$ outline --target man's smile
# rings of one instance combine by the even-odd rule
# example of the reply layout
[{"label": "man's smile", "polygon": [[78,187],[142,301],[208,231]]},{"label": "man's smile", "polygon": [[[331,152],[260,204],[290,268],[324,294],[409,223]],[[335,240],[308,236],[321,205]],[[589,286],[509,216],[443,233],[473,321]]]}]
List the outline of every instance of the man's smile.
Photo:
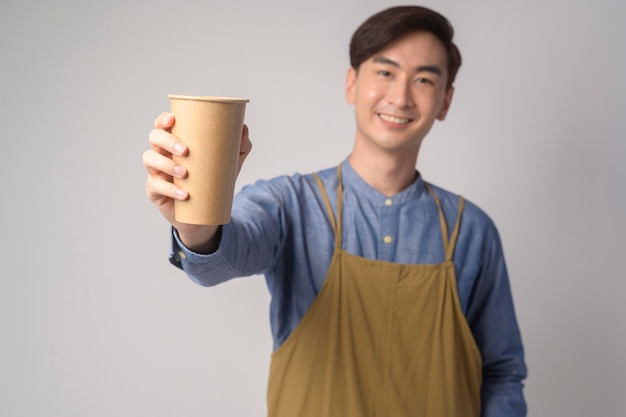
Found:
[{"label": "man's smile", "polygon": [[391,115],[380,113],[379,112],[379,117],[384,121],[396,124],[401,125],[407,124],[413,120],[409,118],[404,118],[396,117]]}]

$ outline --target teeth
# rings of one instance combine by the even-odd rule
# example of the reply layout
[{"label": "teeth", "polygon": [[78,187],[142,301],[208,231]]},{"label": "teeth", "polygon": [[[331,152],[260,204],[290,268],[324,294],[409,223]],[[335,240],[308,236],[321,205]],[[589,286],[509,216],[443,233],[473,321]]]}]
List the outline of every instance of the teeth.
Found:
[{"label": "teeth", "polygon": [[403,118],[399,118],[384,114],[380,114],[381,119],[382,119],[389,122],[397,124],[404,124],[409,123],[410,119]]}]

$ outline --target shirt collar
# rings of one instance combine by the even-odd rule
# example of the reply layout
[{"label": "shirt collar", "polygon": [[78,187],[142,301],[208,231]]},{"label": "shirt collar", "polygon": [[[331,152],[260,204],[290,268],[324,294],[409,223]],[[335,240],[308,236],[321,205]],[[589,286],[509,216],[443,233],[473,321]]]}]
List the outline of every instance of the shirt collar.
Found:
[{"label": "shirt collar", "polygon": [[418,171],[417,180],[400,192],[393,196],[388,197],[378,191],[365,182],[356,172],[352,167],[347,158],[342,164],[342,180],[344,188],[348,188],[361,198],[368,201],[376,206],[389,206],[389,199],[393,205],[402,204],[420,197],[425,189],[424,181]]}]

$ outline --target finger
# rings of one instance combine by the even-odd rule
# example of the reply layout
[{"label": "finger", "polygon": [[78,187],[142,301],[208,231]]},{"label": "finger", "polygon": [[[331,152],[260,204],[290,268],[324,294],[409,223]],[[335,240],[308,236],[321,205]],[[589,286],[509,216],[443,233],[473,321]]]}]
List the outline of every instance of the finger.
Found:
[{"label": "finger", "polygon": [[244,124],[242,134],[242,138],[240,146],[239,158],[238,169],[240,171],[245,160],[252,149],[252,143],[249,137],[249,131],[248,126]]},{"label": "finger", "polygon": [[142,159],[144,166],[150,175],[164,174],[168,177],[184,178],[187,174],[186,168],[177,164],[171,159],[154,150],[149,150],[144,153]]},{"label": "finger", "polygon": [[149,176],[146,185],[146,194],[151,201],[157,205],[160,205],[164,203],[166,199],[184,200],[188,198],[188,192],[172,183],[157,176]]},{"label": "finger", "polygon": [[242,139],[240,149],[240,154],[246,154],[246,155],[251,151],[252,145],[252,144],[249,137],[249,130],[248,126],[244,124],[243,127],[242,135]]},{"label": "finger", "polygon": [[154,124],[154,128],[156,129],[160,129],[169,130],[174,125],[175,119],[173,114],[168,112],[163,112],[155,119]]},{"label": "finger", "polygon": [[174,155],[183,156],[188,152],[186,145],[172,134],[162,129],[153,129],[149,135],[149,139],[152,149],[164,155]]}]

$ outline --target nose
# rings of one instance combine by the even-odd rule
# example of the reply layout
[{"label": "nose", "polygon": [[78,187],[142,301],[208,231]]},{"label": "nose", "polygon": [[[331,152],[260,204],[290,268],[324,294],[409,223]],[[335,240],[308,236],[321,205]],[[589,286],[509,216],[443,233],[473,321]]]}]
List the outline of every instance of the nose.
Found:
[{"label": "nose", "polygon": [[397,77],[389,86],[386,96],[387,102],[396,106],[399,108],[412,108],[415,104],[412,95],[411,86],[409,80],[402,77]]}]

